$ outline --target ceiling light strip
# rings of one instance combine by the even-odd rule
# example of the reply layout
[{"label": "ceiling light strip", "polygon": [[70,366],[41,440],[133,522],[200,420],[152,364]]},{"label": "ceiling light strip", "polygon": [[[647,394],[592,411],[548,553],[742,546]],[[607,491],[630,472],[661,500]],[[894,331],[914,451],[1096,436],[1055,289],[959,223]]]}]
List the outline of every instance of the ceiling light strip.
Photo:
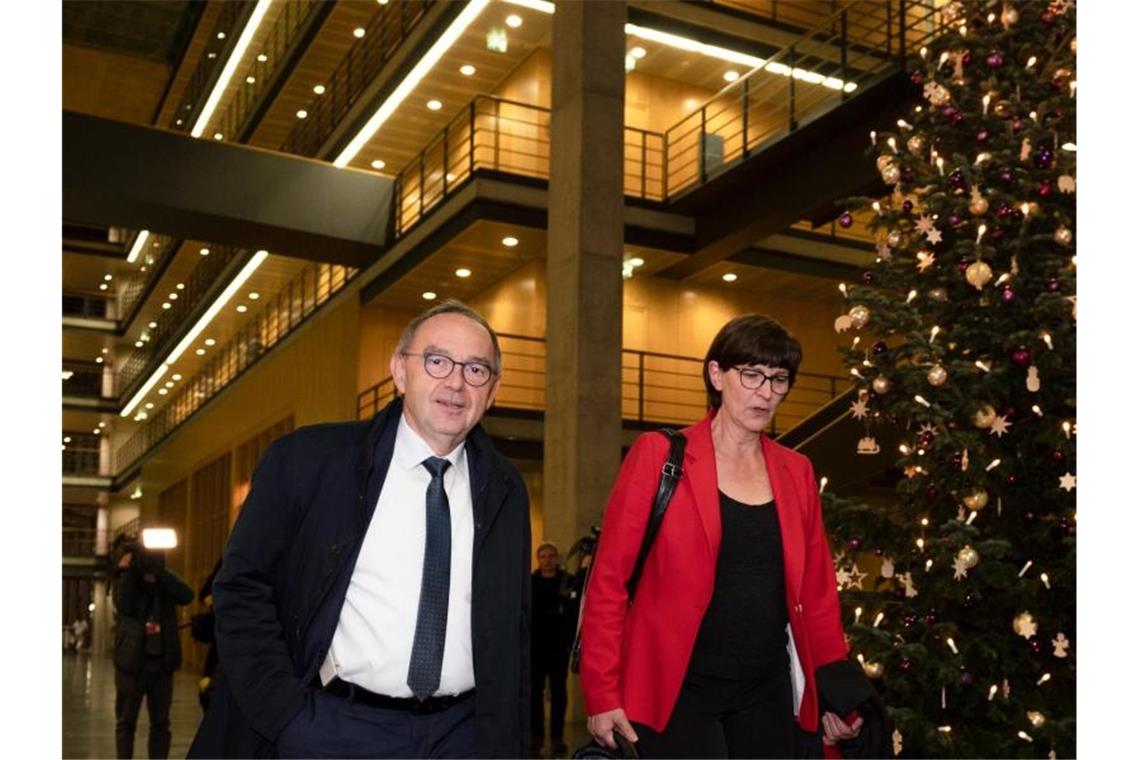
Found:
[{"label": "ceiling light strip", "polygon": [[700,53],[705,55],[752,68],[757,68],[764,65],[764,59],[718,46],[704,43],[688,38],[662,31],[629,23],[624,27],[627,34],[678,49]]},{"label": "ceiling light strip", "polygon": [[488,4],[490,0],[472,0],[437,40],[404,79],[381,105],[360,131],[334,160],[334,166],[341,168],[347,166],[406,98]]},{"label": "ceiling light strip", "polygon": [[211,305],[153,375],[120,413],[120,417],[127,417],[184,352],[194,341],[269,255],[266,250],[259,250]]},{"label": "ceiling light strip", "polygon": [[555,11],[555,4],[546,0],[503,0],[505,3],[527,8],[548,14],[553,14]]},{"label": "ceiling light strip", "polygon": [[134,263],[138,258],[141,253],[150,234],[146,229],[140,231],[136,237],[133,245],[126,259],[127,263]]},{"label": "ceiling light strip", "polygon": [[243,30],[191,131],[191,136],[197,138],[203,134],[209,122],[252,39],[267,12],[272,0],[259,0]]}]

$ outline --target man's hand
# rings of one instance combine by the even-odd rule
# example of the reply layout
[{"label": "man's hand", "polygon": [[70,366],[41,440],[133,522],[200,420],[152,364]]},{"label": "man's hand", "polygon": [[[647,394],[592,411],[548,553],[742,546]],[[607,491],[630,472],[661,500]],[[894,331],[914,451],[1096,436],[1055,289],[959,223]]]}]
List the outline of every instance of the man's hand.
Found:
[{"label": "man's hand", "polygon": [[612,733],[616,730],[623,734],[631,743],[637,742],[637,735],[627,718],[623,708],[619,708],[588,717],[587,726],[589,732],[599,743],[616,750],[617,745]]},{"label": "man's hand", "polygon": [[119,559],[117,564],[119,568],[124,569],[129,568],[132,562],[133,558],[131,552],[125,552]]},{"label": "man's hand", "polygon": [[821,719],[824,730],[823,744],[830,746],[842,741],[858,737],[864,720],[860,715],[850,726],[838,716],[831,712],[825,712]]}]

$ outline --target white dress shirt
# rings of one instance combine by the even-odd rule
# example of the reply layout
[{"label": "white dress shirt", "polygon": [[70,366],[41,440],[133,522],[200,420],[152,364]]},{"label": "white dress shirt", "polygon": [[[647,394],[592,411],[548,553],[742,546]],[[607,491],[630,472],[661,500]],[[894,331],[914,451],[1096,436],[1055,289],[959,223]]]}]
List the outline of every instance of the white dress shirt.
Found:
[{"label": "white dress shirt", "polygon": [[[373,692],[396,697],[413,697],[407,679],[418,613],[426,538],[426,492],[432,476],[421,462],[435,454],[401,414],[392,459],[352,575],[329,653],[321,670],[322,682],[327,684],[335,676]],[[471,639],[471,587],[474,531],[473,506],[465,447],[462,443],[444,457],[452,463],[443,476],[451,517],[451,564],[448,614],[439,695],[457,695],[475,687]]]}]

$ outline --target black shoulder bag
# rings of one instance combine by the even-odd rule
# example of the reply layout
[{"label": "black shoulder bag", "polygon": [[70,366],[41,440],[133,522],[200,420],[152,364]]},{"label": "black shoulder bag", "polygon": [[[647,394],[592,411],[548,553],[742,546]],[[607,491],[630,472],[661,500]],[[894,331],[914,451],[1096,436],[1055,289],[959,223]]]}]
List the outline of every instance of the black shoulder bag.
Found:
[{"label": "black shoulder bag", "polygon": [[[659,431],[668,438],[670,446],[667,458],[662,466],[656,496],[637,558],[632,572],[627,584],[629,602],[631,605],[643,567],[659,529],[670,500],[683,473],[682,463],[686,440],[679,431],[669,428],[664,428]],[[576,632],[571,651],[570,668],[572,672],[579,673],[582,619],[585,608],[585,598],[593,565],[591,560],[582,589],[583,595]]]}]

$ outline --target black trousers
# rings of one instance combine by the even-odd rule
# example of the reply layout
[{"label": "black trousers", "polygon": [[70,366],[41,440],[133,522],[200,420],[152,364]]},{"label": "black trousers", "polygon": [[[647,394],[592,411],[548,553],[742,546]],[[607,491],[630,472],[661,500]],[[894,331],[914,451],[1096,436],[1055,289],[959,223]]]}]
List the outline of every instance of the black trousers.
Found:
[{"label": "black trousers", "polygon": [[664,731],[659,733],[642,724],[633,723],[639,738],[637,748],[641,758],[789,758],[795,756],[795,726],[792,705],[792,689],[789,671],[765,679],[739,680],[688,673],[685,679],[676,706]]},{"label": "black trousers", "polygon": [[317,689],[309,689],[304,708],[280,732],[276,741],[277,758],[474,758],[477,753],[477,743],[474,693],[438,713],[416,714],[408,711],[380,708],[342,698]]},{"label": "black trousers", "polygon": [[166,671],[162,656],[145,656],[141,670],[137,673],[130,673],[116,668],[115,675],[116,701],[116,752],[118,758],[132,758],[136,728],[142,701],[146,697],[149,719],[148,754],[150,758],[168,758],[171,739],[169,718],[173,693],[173,673]]},{"label": "black trousers", "polygon": [[561,648],[531,649],[531,733],[535,744],[542,743],[544,736],[544,721],[543,698],[545,683],[549,681],[551,696],[551,709],[550,732],[551,741],[557,743],[563,739],[567,699],[567,677],[569,653]]}]

